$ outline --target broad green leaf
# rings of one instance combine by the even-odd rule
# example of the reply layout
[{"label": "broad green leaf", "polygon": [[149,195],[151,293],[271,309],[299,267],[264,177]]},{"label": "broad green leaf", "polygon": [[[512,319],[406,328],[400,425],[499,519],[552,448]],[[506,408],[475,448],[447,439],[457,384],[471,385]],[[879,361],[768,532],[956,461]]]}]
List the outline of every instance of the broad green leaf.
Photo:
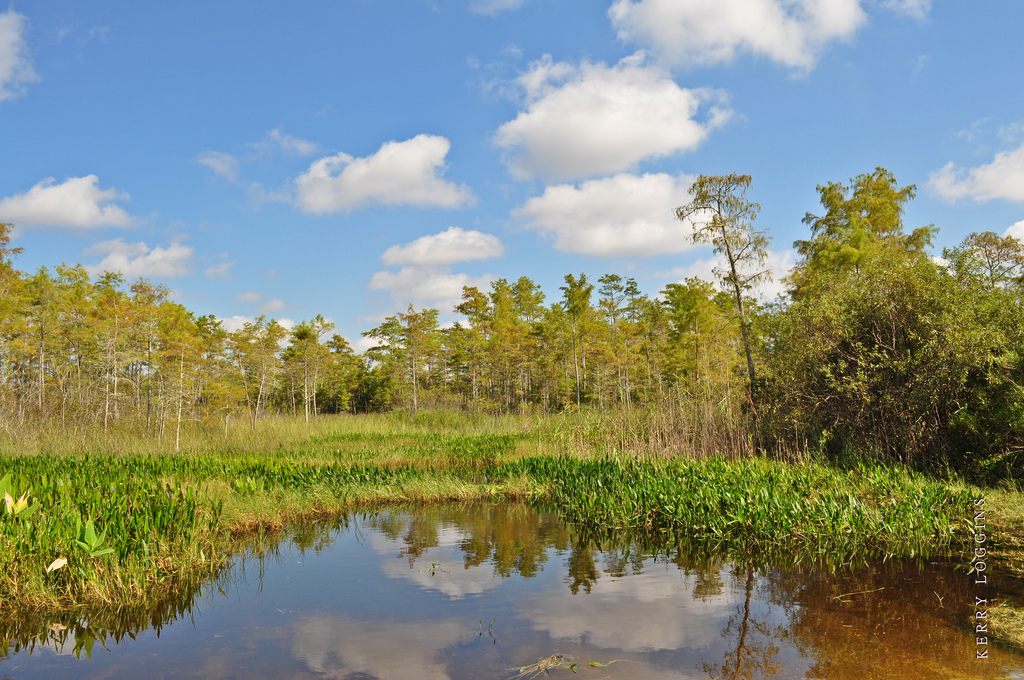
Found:
[{"label": "broad green leaf", "polygon": [[95,547],[97,544],[97,538],[92,519],[88,519],[86,523],[84,533],[84,541],[91,547]]}]

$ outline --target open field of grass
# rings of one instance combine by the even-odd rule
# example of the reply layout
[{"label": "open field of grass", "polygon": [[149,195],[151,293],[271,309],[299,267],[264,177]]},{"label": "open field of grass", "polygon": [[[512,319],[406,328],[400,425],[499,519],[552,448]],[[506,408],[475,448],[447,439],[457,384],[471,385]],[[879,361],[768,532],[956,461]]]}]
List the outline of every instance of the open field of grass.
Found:
[{"label": "open field of grass", "polygon": [[718,457],[696,460],[622,453],[604,436],[593,436],[593,416],[494,418],[447,413],[324,418],[308,427],[296,420],[276,420],[190,438],[177,456],[128,432],[105,439],[52,435],[1,442],[0,483],[7,495],[0,522],[0,611],[57,611],[80,607],[139,607],[167,600],[172,592],[218,571],[233,552],[287,524],[332,516],[369,504],[524,498],[556,507],[564,517],[592,533],[637,532],[705,545],[711,550],[758,560],[781,556],[846,560],[869,554],[899,556],[960,551],[969,537],[968,507],[977,494],[987,495],[997,555],[1010,570],[1019,568],[1024,494],[1008,490],[979,490],[963,484],[939,481],[905,470],[864,465],[840,469],[812,462],[785,463],[761,459],[728,460]]}]

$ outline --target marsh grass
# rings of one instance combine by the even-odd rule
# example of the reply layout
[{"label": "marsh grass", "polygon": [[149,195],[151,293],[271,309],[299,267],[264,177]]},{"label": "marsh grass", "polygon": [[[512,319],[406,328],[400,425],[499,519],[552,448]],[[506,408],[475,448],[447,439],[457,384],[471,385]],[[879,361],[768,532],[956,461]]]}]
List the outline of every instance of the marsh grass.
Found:
[{"label": "marsh grass", "polygon": [[989,632],[990,636],[1010,646],[1020,653],[1024,653],[1024,610],[1008,602],[1004,601],[988,609],[989,623]]},{"label": "marsh grass", "polygon": [[[27,520],[4,514],[0,524],[0,616],[16,610],[64,610],[80,606],[132,606],[218,572],[232,554],[292,524],[333,517],[370,504],[523,499],[553,505],[569,521],[592,534],[634,532],[656,539],[672,535],[704,546],[706,550],[762,557],[784,553],[844,559],[858,553],[902,556],[942,550],[964,536],[963,511],[973,492],[962,484],[934,481],[915,473],[867,464],[840,470],[817,463],[790,464],[736,455],[701,457],[691,450],[672,453],[654,414],[581,411],[555,416],[490,416],[457,412],[429,412],[321,418],[307,425],[301,419],[267,418],[254,427],[248,422],[193,427],[178,454],[143,432],[29,432],[4,435],[0,476],[10,473],[14,491],[40,508]],[[91,521],[94,538],[84,542],[81,527]],[[1006,500],[1009,516],[1024,510]],[[68,564],[46,572],[58,557]],[[1020,496],[1008,491],[1006,498],[1021,504]]]},{"label": "marsh grass", "polygon": [[980,491],[981,495],[986,499],[986,519],[988,526],[987,536],[991,542],[991,560],[999,571],[1024,579],[1024,494],[1014,488],[1003,485],[1002,487]]},{"label": "marsh grass", "polygon": [[642,407],[606,409],[584,408],[570,408],[558,414],[531,416],[523,426],[524,430],[553,443],[561,450],[587,455],[618,452],[635,457],[667,456],[677,458],[702,458],[716,454],[731,459],[750,455],[754,452],[753,437],[746,423],[722,410],[704,404],[700,406],[688,399],[667,399]]},{"label": "marsh grass", "polygon": [[179,450],[175,451],[174,436],[160,435],[159,430],[147,430],[144,422],[117,422],[106,431],[100,426],[71,425],[67,428],[52,422],[30,422],[16,428],[8,427],[0,428],[0,453],[7,455],[79,455],[104,453],[114,455],[182,455],[227,452],[292,452],[310,449],[336,441],[378,440],[405,435],[458,434],[519,434],[527,421],[525,417],[508,416],[500,417],[456,411],[422,411],[414,415],[401,411],[383,414],[321,416],[310,421],[288,416],[268,416],[255,421],[240,418],[183,423]]},{"label": "marsh grass", "polygon": [[750,436],[733,423],[727,432],[725,422],[710,430],[694,422],[692,410],[663,404],[631,409],[570,409],[558,414],[501,415],[455,410],[420,411],[414,415],[403,410],[382,414],[320,416],[308,422],[291,416],[266,416],[255,422],[240,418],[183,423],[179,448],[176,452],[174,438],[146,427],[144,422],[120,421],[105,431],[102,427],[75,424],[65,428],[54,423],[31,422],[19,427],[0,427],[0,452],[10,455],[79,455],[104,453],[114,455],[158,455],[280,451],[294,453],[341,445],[369,447],[372,442],[390,442],[396,437],[488,435],[526,436],[522,451],[537,455],[593,455],[615,450],[636,456],[667,455],[678,457],[702,457],[718,453],[731,458],[751,454]]}]

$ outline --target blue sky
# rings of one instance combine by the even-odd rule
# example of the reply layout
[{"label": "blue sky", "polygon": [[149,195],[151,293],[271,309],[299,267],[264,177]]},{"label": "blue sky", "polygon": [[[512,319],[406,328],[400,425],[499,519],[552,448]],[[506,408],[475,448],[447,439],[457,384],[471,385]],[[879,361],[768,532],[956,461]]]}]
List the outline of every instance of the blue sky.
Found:
[{"label": "blue sky", "polygon": [[800,218],[819,209],[815,186],[885,167],[919,191],[905,216],[908,228],[935,223],[937,252],[977,230],[1024,235],[1024,58],[1019,47],[1024,8],[1017,0],[971,4],[917,0],[306,0],[298,2],[79,2],[12,2],[0,17],[0,221],[14,222],[21,270],[80,262],[92,270],[115,269],[166,284],[189,309],[222,318],[230,329],[260,313],[292,322],[322,314],[359,348],[359,334],[410,304],[438,307],[447,322],[463,286],[529,275],[555,302],[565,273],[632,275],[648,295],[691,274],[711,278],[712,253],[688,242],[689,226],[672,218],[697,174],[747,173],[754,178],[749,196],[763,207],[757,224],[773,235],[771,263],[782,273],[792,261],[792,242],[808,235]]}]

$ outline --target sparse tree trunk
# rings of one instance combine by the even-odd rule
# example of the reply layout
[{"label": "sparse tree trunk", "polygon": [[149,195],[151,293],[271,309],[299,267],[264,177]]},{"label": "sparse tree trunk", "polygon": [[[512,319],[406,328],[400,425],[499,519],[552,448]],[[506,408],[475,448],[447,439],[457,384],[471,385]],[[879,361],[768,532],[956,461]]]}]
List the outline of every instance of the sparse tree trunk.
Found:
[{"label": "sparse tree trunk", "polygon": [[104,404],[103,429],[104,434],[107,434],[109,411],[110,392],[109,379],[109,375],[104,382],[104,391],[105,395]]},{"label": "sparse tree trunk", "polygon": [[750,392],[753,393],[755,382],[755,372],[750,343],[748,327],[737,268],[737,263],[727,239],[723,239],[730,268],[735,299],[740,318],[742,336],[748,371]]},{"label": "sparse tree trunk", "polygon": [[411,359],[412,373],[413,399],[413,411],[415,414],[418,410],[418,386],[415,350],[415,345],[412,345]]},{"label": "sparse tree trunk", "polygon": [[313,379],[311,393],[311,397],[313,409],[313,418],[316,419],[317,417],[317,399],[316,395],[317,389],[317,385],[319,374],[318,370],[316,366],[314,366]]},{"label": "sparse tree trunk", "polygon": [[236,359],[243,385],[243,390],[245,394],[247,409],[250,414],[252,414],[252,422],[255,423],[255,409],[253,408],[252,401],[249,394],[249,385],[245,371],[241,361],[241,357],[237,355]]},{"label": "sparse tree trunk", "polygon": [[45,332],[41,325],[40,327],[39,338],[39,356],[38,379],[38,408],[42,416],[45,385]]},{"label": "sparse tree trunk", "polygon": [[146,397],[147,401],[146,406],[146,429],[147,435],[150,431],[151,421],[152,394],[151,396],[153,375],[152,364],[152,346],[153,348],[152,334],[148,337],[147,354]]},{"label": "sparse tree trunk", "polygon": [[575,376],[576,395],[577,405],[579,407],[581,403],[579,364],[577,354],[576,327],[575,323],[572,326],[572,335],[573,353]]},{"label": "sparse tree trunk", "polygon": [[180,432],[182,416],[183,389],[184,379],[183,363],[184,357],[184,350],[179,356],[179,383],[177,409],[177,418],[175,444],[175,452],[180,451]]},{"label": "sparse tree trunk", "polygon": [[[305,366],[303,368],[303,395],[304,417],[304,421],[308,426],[309,418],[309,399],[308,378]],[[291,391],[293,395],[293,415],[295,411],[294,402],[294,378],[292,378],[292,387]]]}]

